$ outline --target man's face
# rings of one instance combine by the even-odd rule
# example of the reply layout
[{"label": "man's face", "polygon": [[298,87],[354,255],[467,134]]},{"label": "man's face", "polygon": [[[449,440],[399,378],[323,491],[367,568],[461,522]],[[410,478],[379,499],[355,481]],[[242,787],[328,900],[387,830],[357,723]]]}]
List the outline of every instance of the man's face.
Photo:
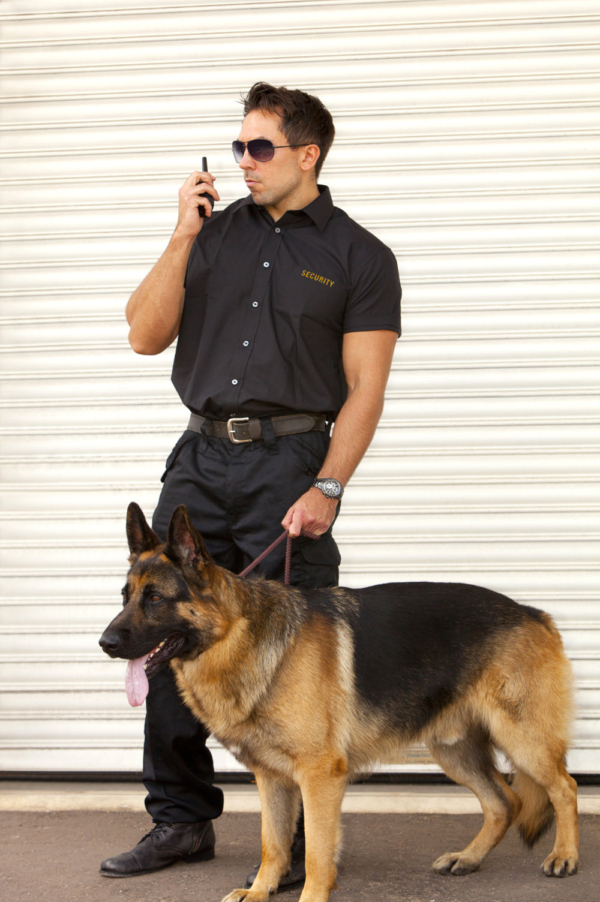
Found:
[{"label": "man's face", "polygon": [[245,181],[255,202],[260,205],[273,206],[278,204],[299,187],[306,172],[300,167],[305,147],[291,148],[278,146],[290,144],[280,129],[280,118],[274,113],[253,110],[244,118],[238,139],[245,143],[258,138],[271,140],[276,149],[272,160],[265,163],[258,162],[251,157],[247,148],[239,165],[243,172]]}]

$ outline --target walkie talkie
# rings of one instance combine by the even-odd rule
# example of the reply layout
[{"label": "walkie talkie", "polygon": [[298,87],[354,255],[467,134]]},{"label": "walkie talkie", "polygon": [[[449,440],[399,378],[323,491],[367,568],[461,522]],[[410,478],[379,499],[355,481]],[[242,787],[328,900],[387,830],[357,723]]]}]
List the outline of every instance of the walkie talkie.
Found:
[{"label": "walkie talkie", "polygon": [[[215,199],[208,193],[204,193],[202,196],[206,198],[209,202],[212,208],[214,208]],[[208,165],[206,157],[202,157],[202,171],[208,172]],[[201,205],[198,208],[200,218],[204,218],[206,214],[205,206]]]}]

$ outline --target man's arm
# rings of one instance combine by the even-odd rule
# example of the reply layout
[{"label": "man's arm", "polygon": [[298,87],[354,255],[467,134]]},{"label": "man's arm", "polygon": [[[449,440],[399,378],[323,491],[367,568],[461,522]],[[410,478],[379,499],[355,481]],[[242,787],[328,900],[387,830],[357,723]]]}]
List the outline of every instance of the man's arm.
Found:
[{"label": "man's arm", "polygon": [[204,206],[206,218],[212,215],[210,203],[202,195],[209,192],[217,201],[219,196],[213,185],[214,178],[208,173],[193,172],[179,191],[179,212],[177,226],[165,251],[152,269],[131,296],[126,306],[126,317],[130,326],[129,341],[134,351],[140,354],[159,354],[171,344],[178,334],[182,315],[185,292],[183,285],[189,256],[196,237],[205,221],[198,214],[198,206]]},{"label": "man's arm", "polygon": [[[386,330],[345,333],[343,341],[343,366],[348,388],[348,396],[337,417],[328,453],[318,475],[335,478],[345,486],[364,455],[372,439],[383,409],[384,395],[398,333]],[[288,511],[281,524],[294,538],[303,529],[314,534],[324,534],[334,519],[337,501],[325,497],[319,489],[311,487]]]}]

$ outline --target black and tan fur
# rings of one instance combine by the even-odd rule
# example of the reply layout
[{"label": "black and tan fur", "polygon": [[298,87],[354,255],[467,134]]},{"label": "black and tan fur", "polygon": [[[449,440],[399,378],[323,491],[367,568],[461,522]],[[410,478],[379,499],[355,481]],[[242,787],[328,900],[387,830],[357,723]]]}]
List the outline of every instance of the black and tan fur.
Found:
[{"label": "black and tan fur", "polygon": [[[262,864],[251,890],[234,889],[225,902],[265,902],[289,868],[289,850],[301,796],[305,813],[307,879],[300,902],[326,902],[335,883],[340,809],[347,781],[381,763],[398,761],[406,745],[423,741],[448,776],[473,790],[483,808],[485,823],[466,849],[445,853],[432,864],[436,872],[461,876],[475,870],[514,822],[528,845],[535,843],[556,816],[556,844],[541,866],[548,877],[575,874],[578,864],[576,783],[564,769],[572,712],[572,673],[558,633],[549,615],[483,588],[468,585],[420,582],[387,584],[356,590],[338,588],[307,591],[260,579],[242,580],[212,562],[183,505],[174,512],[165,545],[149,528],[137,504],[129,507],[127,526],[131,554],[124,609],[104,632],[100,643],[112,657],[137,658],[169,638],[147,669],[148,677],[169,660],[184,701],[244,766],[255,773],[262,804]],[[502,751],[515,770],[510,787],[495,765],[495,751]]]}]

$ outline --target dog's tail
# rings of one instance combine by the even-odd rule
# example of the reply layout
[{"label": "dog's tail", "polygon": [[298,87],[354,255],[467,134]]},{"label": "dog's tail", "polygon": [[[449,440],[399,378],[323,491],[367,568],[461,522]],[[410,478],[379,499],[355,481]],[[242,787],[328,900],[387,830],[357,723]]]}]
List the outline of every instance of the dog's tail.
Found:
[{"label": "dog's tail", "polygon": [[522,808],[515,822],[522,840],[531,849],[550,827],[554,819],[554,810],[546,790],[532,778],[520,770],[516,770],[510,787],[521,798]]}]

